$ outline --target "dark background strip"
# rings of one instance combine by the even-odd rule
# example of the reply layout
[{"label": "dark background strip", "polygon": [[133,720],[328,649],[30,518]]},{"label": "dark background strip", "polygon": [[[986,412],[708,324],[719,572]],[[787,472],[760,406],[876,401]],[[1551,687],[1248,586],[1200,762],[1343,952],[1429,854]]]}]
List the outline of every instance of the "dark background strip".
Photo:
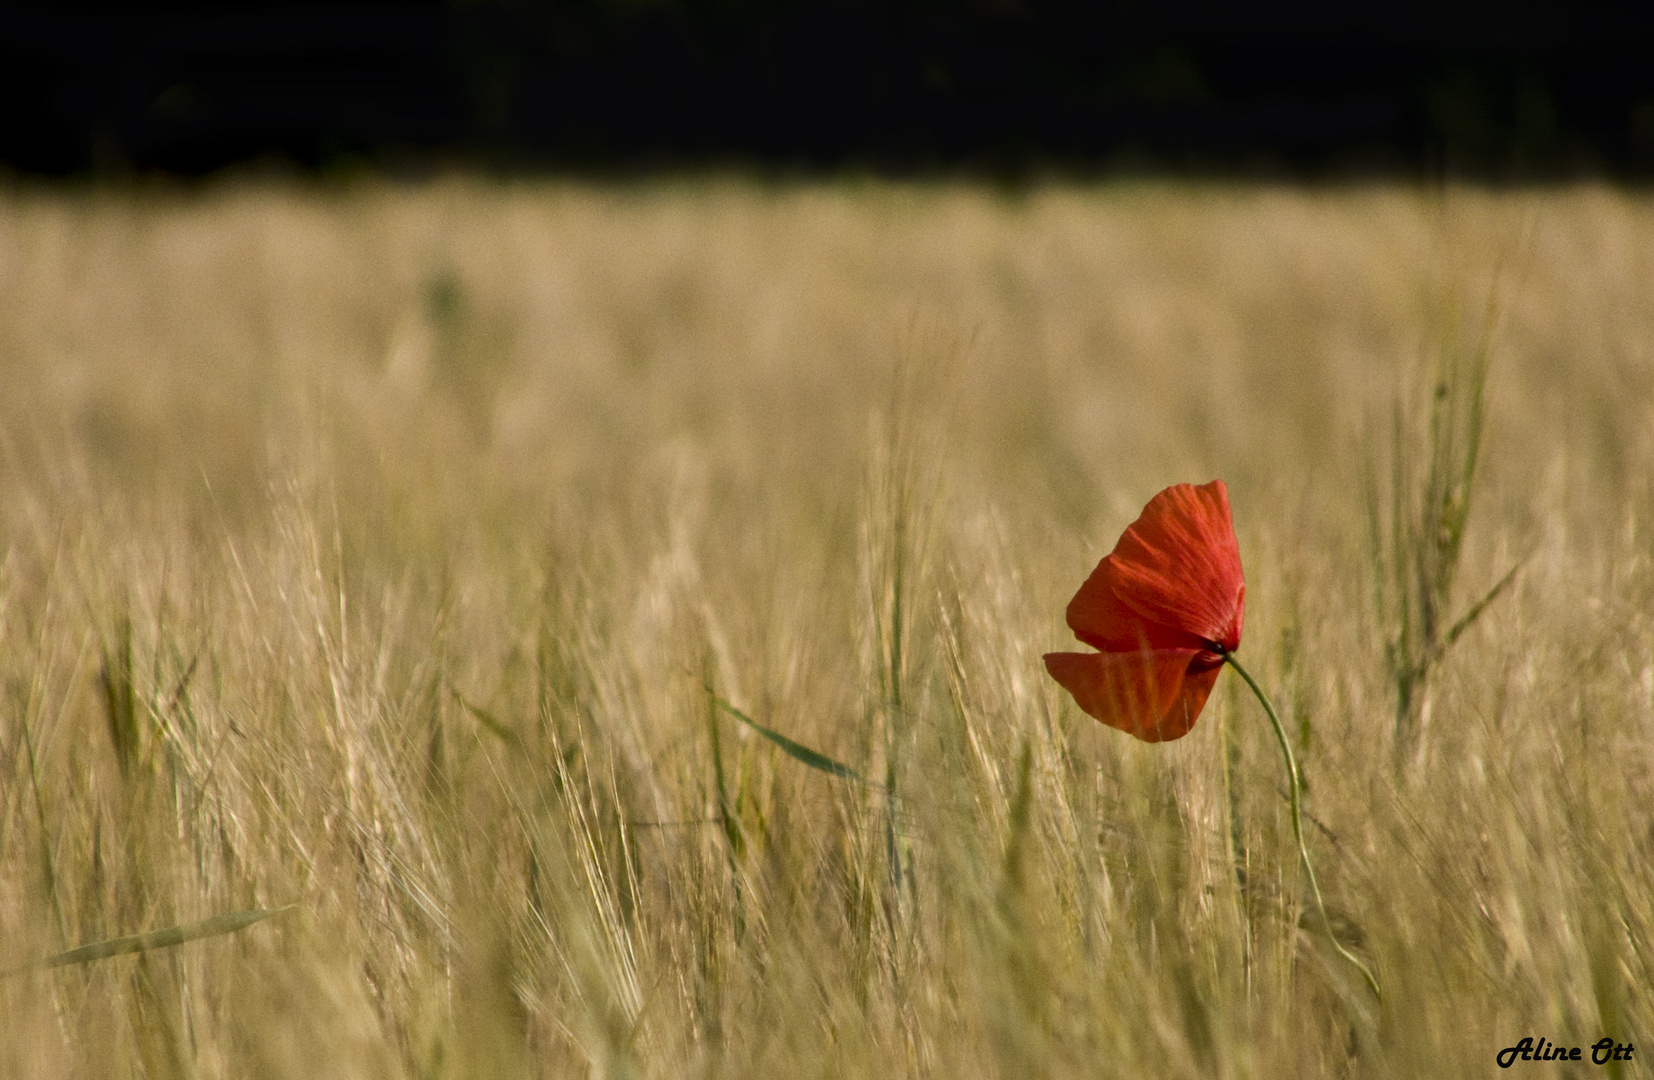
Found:
[{"label": "dark background strip", "polygon": [[1012,178],[1045,169],[1080,172],[1131,170],[1314,177],[1359,174],[1456,175],[1499,181],[1594,175],[1654,179],[1654,5],[1526,4],[1326,4],[1314,11],[1284,4],[1003,2],[972,3],[634,2],[152,7],[103,10],[0,5],[0,162],[18,172],[51,176],[210,173],[229,166],[272,161],[307,170],[414,170],[459,163],[509,171],[551,169],[615,171],[729,164],[802,171],[861,169],[900,173],[969,172]]}]

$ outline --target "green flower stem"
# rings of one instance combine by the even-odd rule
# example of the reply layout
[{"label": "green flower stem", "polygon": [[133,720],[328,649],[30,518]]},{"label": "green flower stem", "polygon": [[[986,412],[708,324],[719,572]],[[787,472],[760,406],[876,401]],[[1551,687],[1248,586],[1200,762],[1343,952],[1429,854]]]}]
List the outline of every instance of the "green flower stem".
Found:
[{"label": "green flower stem", "polygon": [[1304,839],[1300,798],[1301,778],[1294,755],[1281,722],[1268,697],[1231,652],[1224,652],[1224,659],[1241,677],[1261,703],[1268,717],[1285,760],[1289,776],[1290,807],[1294,834],[1313,897],[1328,937],[1336,951],[1358,969],[1375,996],[1381,998],[1381,993],[1376,979],[1367,966],[1340,943],[1333,931]]}]

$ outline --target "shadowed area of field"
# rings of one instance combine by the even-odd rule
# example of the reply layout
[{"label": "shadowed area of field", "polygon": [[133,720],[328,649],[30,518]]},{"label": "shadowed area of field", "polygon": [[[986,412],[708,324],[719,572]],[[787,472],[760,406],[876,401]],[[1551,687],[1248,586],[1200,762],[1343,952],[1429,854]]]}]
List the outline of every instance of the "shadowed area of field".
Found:
[{"label": "shadowed area of field", "polygon": [[[1654,201],[1601,187],[1519,192],[1115,183],[1003,193],[968,186],[762,185],[729,178],[606,187],[452,179],[425,184],[0,191],[0,965],[0,1072],[46,1076],[1478,1076],[1525,1034],[1567,1047],[1654,1033],[1654,789]],[[1307,779],[1308,836],[1336,937],[1376,972],[1382,1003],[1335,956],[1305,894],[1273,735],[1239,680],[1226,672],[1188,737],[1148,746],[1093,722],[1043,672],[1042,653],[1075,648],[1063,605],[1147,499],[1166,484],[1226,480],[1247,583],[1242,657],[1279,706]]]}]

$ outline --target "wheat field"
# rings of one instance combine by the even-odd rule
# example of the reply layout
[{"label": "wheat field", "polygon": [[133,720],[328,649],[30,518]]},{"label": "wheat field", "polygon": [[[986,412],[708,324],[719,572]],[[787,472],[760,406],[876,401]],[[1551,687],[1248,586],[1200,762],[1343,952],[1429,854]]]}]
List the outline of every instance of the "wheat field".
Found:
[{"label": "wheat field", "polygon": [[[1546,1075],[1636,1075],[1641,1058],[1594,1067],[1590,1046],[1654,1031],[1654,198],[1614,189],[1302,188],[1141,181],[1028,187],[692,178],[601,185],[453,177],[416,183],[225,180],[197,187],[0,188],[0,971],[0,1075],[23,1077],[1458,1077],[1496,1074],[1495,1054],[1526,1036],[1586,1050],[1583,1065],[1517,1064]],[[1227,672],[1187,738],[1150,746],[1092,721],[1044,674],[1041,653],[1075,648],[1063,606],[1153,493],[1219,476],[1228,482],[1248,587],[1242,656],[1280,708],[1304,771],[1308,837],[1330,918],[1314,915],[1291,834],[1285,775],[1261,708]],[[193,939],[90,960],[68,949],[191,926]],[[1377,974],[1376,999],[1326,943],[1329,930]]]}]

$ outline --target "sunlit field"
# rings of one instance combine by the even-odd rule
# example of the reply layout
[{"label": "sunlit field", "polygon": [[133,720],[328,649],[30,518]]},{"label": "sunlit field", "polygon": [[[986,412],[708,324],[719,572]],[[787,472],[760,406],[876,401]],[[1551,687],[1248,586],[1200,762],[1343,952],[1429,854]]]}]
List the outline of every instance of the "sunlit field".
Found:
[{"label": "sunlit field", "polygon": [[[1369,1077],[1501,1075],[1495,1055],[1525,1037],[1584,1050],[1582,1064],[1517,1063],[1512,1075],[1638,1075],[1654,1052],[1654,215],[1654,198],[1592,187],[1523,192],[1112,184],[1028,189],[693,180],[597,185],[451,181],[0,190],[0,971],[0,1075],[23,1077]],[[1305,775],[1306,837],[1330,916],[1315,911],[1292,834],[1286,774],[1262,708],[1228,670],[1186,738],[1148,745],[1090,719],[1044,671],[1042,653],[1080,648],[1063,618],[1073,592],[1157,490],[1225,479],[1247,583],[1242,659],[1277,704]],[[101,958],[66,951],[177,927]],[[1635,1046],[1633,1061],[1590,1064],[1602,1038]],[[1329,943],[1328,932],[1375,972],[1379,998]]]}]

